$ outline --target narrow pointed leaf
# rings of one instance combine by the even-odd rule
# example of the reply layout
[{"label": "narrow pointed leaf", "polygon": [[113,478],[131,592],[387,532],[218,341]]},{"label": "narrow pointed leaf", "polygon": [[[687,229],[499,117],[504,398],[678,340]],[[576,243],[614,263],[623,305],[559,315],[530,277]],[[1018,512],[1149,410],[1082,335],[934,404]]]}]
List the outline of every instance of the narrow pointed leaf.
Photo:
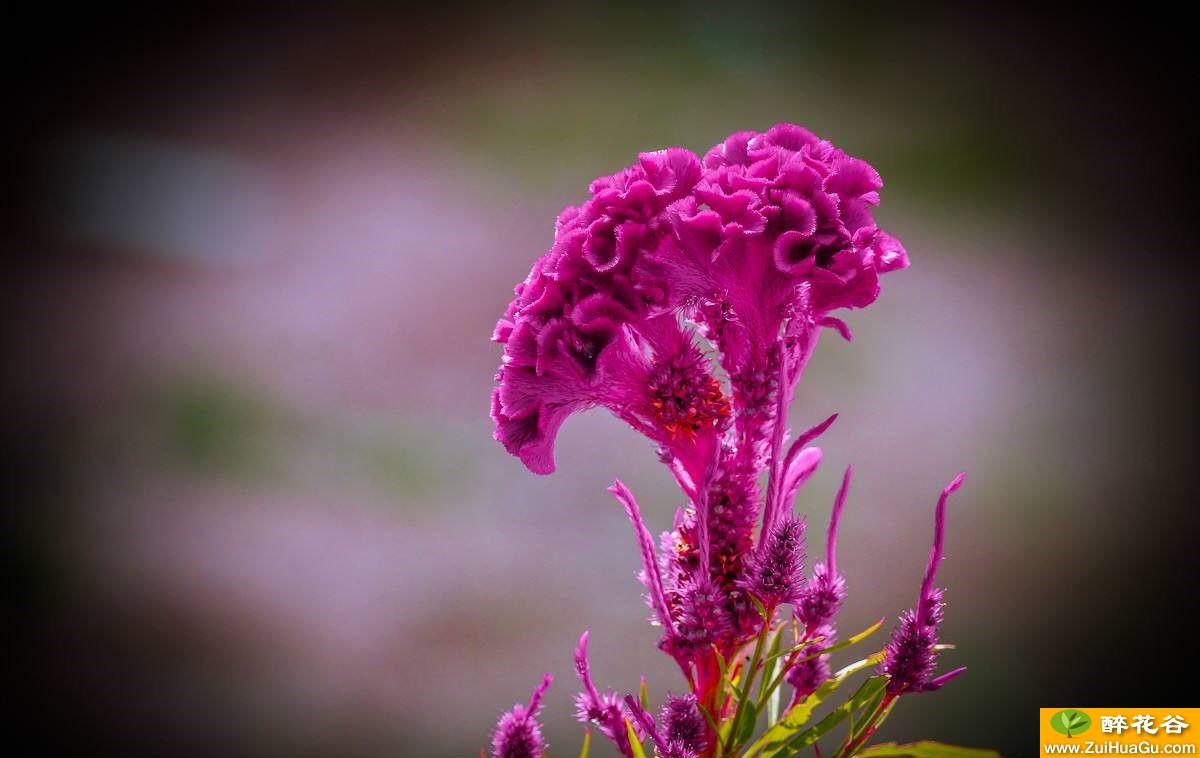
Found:
[{"label": "narrow pointed leaf", "polygon": [[745,753],[746,758],[754,755],[768,746],[779,744],[804,728],[813,715],[818,706],[852,675],[877,664],[883,660],[884,653],[880,651],[866,658],[853,663],[836,672],[813,693],[785,713],[779,722],[770,727]]},{"label": "narrow pointed leaf", "polygon": [[[781,628],[775,630],[767,652],[767,656],[764,660],[763,671],[760,683],[758,700],[761,702],[770,683],[774,681],[778,656],[782,643],[783,634]],[[767,702],[768,710],[768,724],[772,723],[778,719],[778,701],[777,693],[781,690],[777,689],[771,692]]]},{"label": "narrow pointed leaf", "polygon": [[[858,643],[870,636],[883,625],[885,619],[880,619],[875,624],[859,633],[816,653],[797,660],[795,663],[810,660],[819,656],[840,650]],[[797,652],[807,645],[820,640],[820,637],[815,637],[778,654],[785,656]]]},{"label": "narrow pointed leaf", "polygon": [[646,758],[646,754],[633,726],[627,719],[626,724],[629,742],[631,747],[633,758]]},{"label": "narrow pointed leaf", "polygon": [[748,699],[743,704],[742,708],[739,708],[738,723],[738,732],[735,739],[735,744],[743,744],[749,740],[752,736],[757,723],[758,717],[754,702]]},{"label": "narrow pointed leaf", "polygon": [[762,602],[754,595],[748,592],[745,594],[747,594],[751,600],[759,614],[765,622],[769,622],[768,613]]},{"label": "narrow pointed leaf", "polygon": [[850,732],[850,741],[853,742],[860,737],[869,728],[876,726],[876,723],[870,719],[882,702],[885,695],[885,689],[880,689],[876,695],[868,702],[864,708],[865,717],[862,722],[852,726]]},{"label": "narrow pointed leaf", "polygon": [[783,744],[773,743],[766,747],[762,753],[764,757],[793,755],[816,742],[834,729],[853,713],[862,709],[881,691],[886,687],[888,680],[887,676],[877,676],[867,679],[848,700],[833,710],[815,725],[790,737]]}]

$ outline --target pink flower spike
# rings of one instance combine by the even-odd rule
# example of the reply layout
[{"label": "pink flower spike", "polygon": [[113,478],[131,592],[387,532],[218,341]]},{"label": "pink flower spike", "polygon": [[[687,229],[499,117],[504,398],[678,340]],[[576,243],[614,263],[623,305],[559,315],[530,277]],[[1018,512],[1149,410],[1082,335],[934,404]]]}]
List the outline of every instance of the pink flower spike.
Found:
[{"label": "pink flower spike", "polygon": [[778,351],[778,371],[775,395],[775,406],[771,431],[769,458],[772,464],[768,474],[762,529],[763,540],[774,530],[776,518],[781,517],[784,468],[782,458],[782,447],[787,421],[788,406],[793,386],[788,380],[788,355],[782,351]]},{"label": "pink flower spike", "polygon": [[534,692],[527,706],[517,705],[501,716],[493,732],[492,741],[492,758],[541,758],[546,748],[546,744],[541,731],[541,725],[537,720],[541,698],[553,681],[553,677],[548,672]]},{"label": "pink flower spike", "polygon": [[590,675],[590,666],[587,653],[587,648],[590,632],[585,630],[582,634],[576,649],[574,657],[576,672],[589,697],[594,700],[599,700],[599,694]]},{"label": "pink flower spike", "polygon": [[799,601],[795,606],[797,616],[810,630],[823,625],[830,624],[839,612],[846,598],[846,584],[844,578],[838,573],[836,563],[836,547],[838,530],[852,475],[852,467],[847,467],[842,483],[836,496],[828,530],[825,562],[813,565],[813,575],[802,592]]},{"label": "pink flower spike", "polygon": [[[772,516],[772,523],[780,517],[784,511],[790,508],[797,490],[815,470],[821,459],[821,451],[817,448],[807,448],[805,447],[822,435],[838,418],[838,414],[834,413],[823,422],[807,430],[794,440],[789,447],[783,462],[783,496],[778,507],[779,511]],[[810,449],[816,452],[809,453]]]},{"label": "pink flower spike", "polygon": [[853,338],[853,334],[848,324],[842,320],[838,318],[830,316],[826,316],[818,321],[818,325],[824,327],[834,329],[847,342],[852,342]]},{"label": "pink flower spike", "polygon": [[836,496],[831,517],[827,538],[826,563],[831,574],[837,574],[836,561],[836,555],[837,535],[841,516],[847,497],[853,471],[852,466],[848,466],[845,472],[842,483]]},{"label": "pink flower spike", "polygon": [[575,666],[577,674],[585,690],[576,696],[577,720],[586,723],[590,722],[596,724],[600,732],[614,743],[623,756],[633,758],[626,727],[626,713],[625,708],[618,695],[614,692],[600,693],[595,686],[591,676],[587,653],[587,646],[590,632],[584,631],[575,652]]},{"label": "pink flower spike", "polygon": [[539,709],[541,699],[553,682],[553,676],[549,673],[545,673],[542,681],[533,692],[526,710],[531,713],[535,713]]},{"label": "pink flower spike", "polygon": [[633,695],[627,693],[624,700],[631,715],[642,731],[652,739],[659,754],[665,754],[668,749],[667,744],[660,733],[653,718]]},{"label": "pink flower spike", "polygon": [[937,628],[943,617],[943,591],[933,586],[938,566],[943,556],[946,510],[948,496],[960,488],[965,478],[965,473],[960,473],[942,492],[936,508],[934,539],[917,603],[914,608],[903,612],[888,644],[879,671],[889,676],[888,693],[894,696],[910,692],[925,692],[940,688],[952,678],[961,674],[966,669],[957,669],[934,679],[939,656],[937,648]]},{"label": "pink flower spike", "polygon": [[623,505],[636,534],[641,552],[643,564],[642,580],[648,591],[648,599],[658,618],[659,622],[667,631],[668,635],[673,635],[675,631],[674,624],[665,595],[652,537],[645,523],[634,495],[618,478],[608,489]]},{"label": "pink flower spike", "polygon": [[777,518],[792,507],[797,491],[816,471],[823,457],[823,451],[817,447],[806,447],[792,460],[787,465],[783,482],[783,496]]},{"label": "pink flower spike", "polygon": [[938,501],[935,514],[935,526],[934,539],[922,584],[920,596],[916,611],[918,622],[924,621],[930,604],[929,600],[932,596],[934,591],[933,586],[938,566],[943,556],[946,514],[946,508],[949,496],[958,490],[965,481],[966,472],[961,472],[943,490]]},{"label": "pink flower spike", "polygon": [[837,419],[840,414],[834,413],[825,420],[802,433],[793,443],[788,453],[788,458],[791,458],[795,449],[804,447],[814,441],[824,433]]},{"label": "pink flower spike", "polygon": [[926,691],[933,691],[939,689],[951,680],[967,671],[967,667],[963,666],[953,670],[930,681],[926,687]]}]

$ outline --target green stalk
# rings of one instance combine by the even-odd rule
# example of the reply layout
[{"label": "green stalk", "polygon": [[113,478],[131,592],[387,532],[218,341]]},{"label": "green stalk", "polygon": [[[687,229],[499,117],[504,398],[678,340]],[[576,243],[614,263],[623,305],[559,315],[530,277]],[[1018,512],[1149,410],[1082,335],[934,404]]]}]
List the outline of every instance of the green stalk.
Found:
[{"label": "green stalk", "polygon": [[834,758],[849,758],[871,737],[877,727],[888,714],[895,705],[897,698],[892,695],[886,695],[863,724],[856,737],[852,726],[850,735],[847,741],[840,750],[836,753]]},{"label": "green stalk", "polygon": [[[750,696],[753,684],[766,642],[766,637],[772,627],[765,620],[762,629],[758,635],[754,651],[748,667],[743,668],[741,687],[734,690],[741,690],[737,694],[738,705],[724,750],[726,752],[732,751],[736,744],[741,730],[741,725],[746,709],[745,704]],[[755,715],[760,712],[762,708],[754,708]]]}]

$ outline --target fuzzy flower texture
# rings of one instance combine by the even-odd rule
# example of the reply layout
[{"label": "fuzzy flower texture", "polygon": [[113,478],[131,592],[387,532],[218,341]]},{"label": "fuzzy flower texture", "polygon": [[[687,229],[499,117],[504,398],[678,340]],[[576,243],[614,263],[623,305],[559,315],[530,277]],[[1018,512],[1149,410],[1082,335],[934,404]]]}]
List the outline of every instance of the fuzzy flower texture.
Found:
[{"label": "fuzzy flower texture", "polygon": [[[669,698],[656,719],[638,699],[595,687],[587,659],[587,633],[576,650],[578,716],[632,757],[631,736],[650,740],[659,756],[710,756],[722,750],[712,726],[730,715],[733,704],[722,694],[723,664],[737,660],[790,605],[797,650],[782,658],[782,673],[793,689],[792,706],[806,698],[831,676],[827,650],[837,641],[836,620],[848,590],[836,561],[837,531],[852,476],[847,468],[826,535],[825,557],[805,573],[805,520],[791,513],[796,494],[821,463],[821,449],[812,445],[837,415],[792,438],[785,426],[790,400],[825,328],[849,340],[852,333],[836,312],[869,306],[880,294],[880,276],[909,266],[906,251],[872,216],[883,181],[873,167],[798,126],[782,123],[763,133],[737,132],[700,157],[681,147],[641,154],[636,164],[592,183],[590,199],[559,214],[550,250],[535,263],[493,333],[504,352],[491,402],[496,439],[536,474],[553,473],[555,436],[570,414],[602,406],[648,438],[684,493],[671,530],[654,539],[633,494],[618,480],[610,488],[633,526],[643,561],[640,573],[653,623],[663,629],[659,647],[677,662],[691,692]],[[941,593],[931,586],[940,559],[946,498],[962,481],[958,478],[938,503],[936,543],[917,608],[903,616],[882,665],[890,697],[937,688],[957,672],[935,679],[937,625],[942,615]],[[528,705],[506,714],[496,732],[493,756],[539,756],[544,749],[534,716],[545,682]]]}]

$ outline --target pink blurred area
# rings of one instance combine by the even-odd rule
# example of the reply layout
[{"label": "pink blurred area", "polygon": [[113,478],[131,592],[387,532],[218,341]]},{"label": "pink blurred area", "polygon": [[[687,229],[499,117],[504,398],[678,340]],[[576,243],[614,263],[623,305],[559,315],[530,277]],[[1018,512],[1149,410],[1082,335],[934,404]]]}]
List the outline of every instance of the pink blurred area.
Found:
[{"label": "pink blurred area", "polygon": [[[34,236],[3,326],[17,356],[4,369],[17,447],[47,453],[29,477],[33,576],[48,598],[31,661],[44,701],[70,739],[120,750],[233,755],[475,755],[497,713],[527,696],[543,670],[556,674],[545,717],[554,755],[575,754],[580,733],[571,720],[571,650],[580,632],[590,628],[598,684],[634,691],[643,672],[655,697],[684,686],[644,622],[633,535],[604,488],[617,475],[637,492],[653,529],[667,529],[678,496],[647,443],[599,411],[569,421],[561,438],[558,474],[535,478],[492,441],[487,402],[499,353],[488,337],[515,284],[549,242],[558,209],[583,197],[590,179],[667,143],[702,151],[732,130],[800,120],[884,170],[883,223],[907,242],[914,268],[888,277],[878,305],[850,316],[854,344],[826,336],[793,411],[797,427],[842,413],[822,442],[827,461],[797,507],[821,525],[843,466],[857,468],[839,553],[853,591],[844,626],[862,628],[913,603],[926,553],[936,492],[961,468],[971,475],[950,516],[946,639],[960,646],[946,661],[973,669],[940,704],[918,697],[892,736],[972,737],[955,720],[976,702],[1010,716],[1062,678],[1050,648],[1086,618],[1098,618],[1134,603],[1100,595],[1132,533],[1165,553],[1180,539],[1132,516],[1153,511],[1141,479],[1172,468],[1156,451],[1174,438],[1166,403],[1177,379],[1140,358],[1150,352],[1140,326],[1183,295],[1185,282],[1152,269],[1132,283],[1090,248],[1094,236],[1056,226],[1054,210],[1016,198],[948,202],[898,157],[952,117],[914,108],[881,110],[824,78],[762,73],[734,114],[668,68],[624,94],[611,86],[613,60],[570,55],[527,29],[530,49],[488,34],[488,15],[460,28],[452,16],[419,29],[466,36],[460,57],[414,64],[437,45],[413,42],[397,12],[345,13],[328,26],[315,14],[258,27],[221,25],[196,32],[163,73],[133,68],[104,81],[100,97],[42,140]],[[767,64],[729,51],[707,71],[725,87]],[[656,87],[673,88],[671,113],[642,111]],[[1102,659],[1113,635],[1088,632],[1090,658]],[[1080,580],[1072,608],[1061,605],[1060,577]],[[1002,722],[983,731],[985,742],[1012,733]]]}]

